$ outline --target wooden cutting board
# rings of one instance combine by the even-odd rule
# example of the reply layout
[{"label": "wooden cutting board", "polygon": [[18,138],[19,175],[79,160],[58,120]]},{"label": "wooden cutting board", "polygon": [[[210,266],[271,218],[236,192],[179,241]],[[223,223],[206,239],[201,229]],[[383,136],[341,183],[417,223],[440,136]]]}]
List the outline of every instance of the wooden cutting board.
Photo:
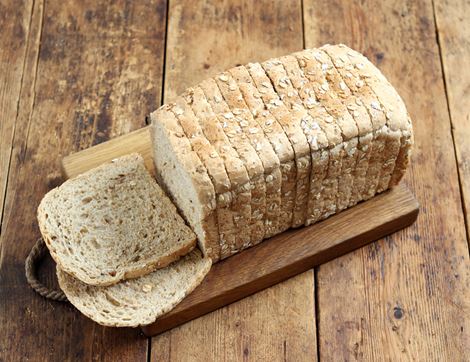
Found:
[{"label": "wooden cutting board", "polygon": [[[405,185],[401,184],[393,189],[311,226],[287,231],[214,265],[200,286],[170,312],[152,324],[142,328],[143,332],[148,336],[160,333],[217,309],[280,282],[399,230],[411,224],[416,220],[419,209],[419,203]],[[149,128],[147,127],[68,156],[64,158],[62,164],[64,176],[68,178],[73,177],[102,163],[123,155],[134,152],[142,154],[149,169],[154,173]]]}]

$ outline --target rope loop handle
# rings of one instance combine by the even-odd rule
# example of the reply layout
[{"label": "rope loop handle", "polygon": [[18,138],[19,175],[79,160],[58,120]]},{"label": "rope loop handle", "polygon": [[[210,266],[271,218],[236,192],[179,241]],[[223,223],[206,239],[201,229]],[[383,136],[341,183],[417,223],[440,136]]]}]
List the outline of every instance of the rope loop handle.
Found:
[{"label": "rope loop handle", "polygon": [[25,270],[26,278],[28,282],[32,289],[42,296],[48,299],[59,301],[63,302],[68,301],[64,293],[60,290],[55,290],[48,287],[42,284],[38,279],[36,275],[37,267],[41,261],[45,256],[47,254],[48,250],[42,238],[39,238],[34,245],[31,250],[25,262]]}]

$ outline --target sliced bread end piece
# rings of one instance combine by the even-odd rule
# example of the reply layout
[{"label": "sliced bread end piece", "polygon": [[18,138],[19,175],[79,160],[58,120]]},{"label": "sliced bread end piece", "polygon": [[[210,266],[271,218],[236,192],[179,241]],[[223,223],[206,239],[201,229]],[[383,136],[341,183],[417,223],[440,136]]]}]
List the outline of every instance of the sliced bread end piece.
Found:
[{"label": "sliced bread end piece", "polygon": [[170,311],[178,304],[200,284],[212,266],[210,257],[202,257],[200,250],[196,249],[178,261],[171,264],[165,268],[157,270],[145,276],[106,287],[90,286],[83,283],[64,272],[58,266],[57,273],[59,284],[70,302],[85,315],[101,325],[115,327],[136,327],[152,323],[159,317]]},{"label": "sliced bread end piece", "polygon": [[61,269],[87,284],[104,286],[114,284],[124,279],[135,278],[149,273],[156,269],[164,267],[191,251],[196,246],[196,236],[179,215],[175,207],[146,169],[142,157],[136,154],[124,156],[102,165],[66,182],[46,195],[38,208],[38,218],[40,230],[52,256]]}]

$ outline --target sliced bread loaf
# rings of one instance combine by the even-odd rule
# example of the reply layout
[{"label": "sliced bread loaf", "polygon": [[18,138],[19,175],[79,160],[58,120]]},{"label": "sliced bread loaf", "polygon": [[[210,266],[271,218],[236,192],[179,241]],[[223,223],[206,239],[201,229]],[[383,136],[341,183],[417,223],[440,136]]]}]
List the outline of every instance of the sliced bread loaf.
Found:
[{"label": "sliced bread loaf", "polygon": [[[214,186],[215,191],[200,192],[201,200],[194,199],[194,203],[178,205],[185,215],[201,205],[210,205],[209,212],[200,214],[208,221],[208,216],[219,208],[218,198],[228,202],[226,208],[233,212],[233,229],[227,224],[227,230],[236,229],[237,233],[231,235],[226,232],[206,234],[205,241],[220,238],[221,259],[289,228],[316,222],[385,190],[400,180],[408,163],[413,138],[411,124],[402,100],[376,67],[359,54],[344,46],[325,46],[320,49],[306,50],[276,59],[236,67],[194,87],[192,108],[206,139],[224,162],[231,189],[222,193]],[[156,160],[157,172],[166,175],[163,184],[176,184],[175,174],[171,174],[172,163],[167,158],[187,153],[187,149],[174,142],[168,147],[156,148],[156,158],[163,158],[164,162]],[[182,193],[179,188],[168,188],[172,193]],[[197,91],[203,92],[199,102],[195,99]],[[193,191],[203,190],[201,182]],[[277,174],[269,173],[269,164]],[[191,169],[190,165],[183,165],[182,169]],[[154,137],[154,142],[160,142],[159,137]],[[264,213],[264,225],[260,222]],[[224,195],[231,195],[227,201]]]},{"label": "sliced bread loaf", "polygon": [[104,287],[92,286],[83,283],[69,275],[57,267],[57,273],[59,284],[70,302],[85,315],[101,325],[116,327],[134,327],[152,323],[160,316],[170,311],[199,285],[211,268],[211,259],[207,257],[203,258],[200,251],[196,249],[178,261],[164,268],[139,278]]},{"label": "sliced bread loaf", "polygon": [[39,227],[52,256],[61,269],[89,285],[111,285],[125,279],[141,276],[168,265],[193,249],[196,243],[196,236],[178,214],[175,207],[146,169],[142,157],[136,154],[131,154],[102,165],[66,182],[46,195],[38,208]]}]

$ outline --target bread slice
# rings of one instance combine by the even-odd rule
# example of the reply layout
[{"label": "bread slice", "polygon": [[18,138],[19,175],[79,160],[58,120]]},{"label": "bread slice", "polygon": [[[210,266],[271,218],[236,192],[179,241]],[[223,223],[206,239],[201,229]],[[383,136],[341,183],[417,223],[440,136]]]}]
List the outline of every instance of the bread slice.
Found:
[{"label": "bread slice", "polygon": [[[252,231],[250,243],[238,247],[248,247],[256,244],[262,241],[265,235],[264,224],[264,220],[266,212],[266,184],[264,175],[266,171],[263,160],[256,148],[262,147],[259,137],[259,129],[253,127],[253,122],[251,114],[245,103],[236,83],[228,72],[217,74],[213,79],[218,91],[222,97],[222,101],[216,106],[216,110],[222,112],[226,119],[224,125],[226,125],[225,129],[232,135],[229,139],[234,142],[239,153],[244,161],[248,161],[247,154],[252,159],[255,164],[262,166],[255,168],[261,170],[261,175],[254,168],[247,165],[247,170],[254,186],[252,190],[252,199],[251,203],[252,209],[251,219]],[[234,116],[226,118],[230,114]],[[251,144],[251,148],[247,146]]]},{"label": "bread slice", "polygon": [[201,252],[196,249],[178,261],[171,264],[165,268],[153,272],[145,276],[105,287],[87,285],[69,275],[58,267],[57,274],[60,287],[73,305],[85,315],[101,325],[113,327],[136,327],[152,323],[159,317],[170,311],[198,286],[209,271],[211,266],[211,259],[207,257],[202,257]]},{"label": "bread slice", "polygon": [[[288,135],[288,130],[293,130],[290,124],[292,118],[280,101],[262,67],[257,62],[240,68],[244,71],[244,81],[253,85],[253,90],[256,89],[263,104],[262,116],[269,117],[265,122],[264,129],[265,133],[270,135],[270,142],[274,144],[274,148],[280,160],[281,184],[281,191],[279,209],[278,213],[279,217],[275,233],[279,233],[291,227],[292,222],[297,180],[296,154],[291,140]],[[289,135],[294,136],[293,131]]]},{"label": "bread slice", "polygon": [[[356,97],[356,105],[351,102],[347,102],[347,106],[353,115],[358,114],[355,118],[357,123],[359,132],[358,153],[356,168],[354,172],[354,182],[350,200],[348,206],[353,206],[363,198],[370,158],[373,150],[374,144],[375,133],[383,122],[384,117],[383,113],[378,107],[379,103],[375,95],[368,86],[364,84],[355,72],[346,64],[341,59],[342,53],[338,53],[337,48],[328,46],[325,46],[320,49],[325,52],[330,58],[334,67],[341,77],[348,90]],[[364,112],[364,108],[369,116],[369,122],[366,122],[366,118]]]},{"label": "bread slice", "polygon": [[52,256],[61,269],[87,284],[94,285],[112,285],[124,279],[135,278],[166,266],[194,248],[196,241],[195,235],[179,215],[174,206],[146,169],[142,157],[136,154],[124,156],[102,165],[66,182],[46,195],[41,202],[38,209],[39,227]]},{"label": "bread slice", "polygon": [[[323,66],[315,49],[307,50],[293,54],[297,59],[308,81],[309,87],[311,87],[311,97],[315,96],[317,101],[335,121],[334,123],[337,127],[334,131],[334,136],[339,140],[334,142],[335,146],[331,149],[328,182],[325,186],[325,208],[322,217],[323,219],[338,211],[338,205],[342,205],[347,196],[350,185],[344,182],[350,180],[347,176],[344,179],[341,174],[342,164],[346,154],[345,148],[346,142],[357,136],[357,127],[349,112],[339,99],[330,86],[325,76]],[[334,179],[334,175],[341,176]],[[335,172],[339,168],[339,173]]]},{"label": "bread slice", "polygon": [[[236,245],[241,244],[250,239],[251,231],[245,226],[249,223],[251,216],[251,182],[245,166],[239,156],[237,152],[231,145],[226,134],[223,130],[223,120],[220,121],[213,111],[211,106],[208,102],[203,90],[198,86],[193,89],[193,99],[192,108],[207,139],[214,147],[220,156],[224,161],[225,168],[230,179],[232,188],[228,200],[231,204],[230,208],[233,218],[234,229],[232,233],[220,235],[220,240],[221,260],[233,254],[237,249]],[[218,195],[219,199],[223,195]]]},{"label": "bread slice", "polygon": [[[399,143],[399,137],[397,139],[387,126],[385,116],[383,112],[376,114],[376,117],[371,119],[373,126],[373,137],[371,158],[369,160],[369,165],[365,179],[364,188],[361,199],[368,199],[375,195],[380,190],[380,183],[388,185],[388,181],[391,175],[383,176],[383,165],[391,163],[392,171],[394,162],[393,152],[396,159],[396,144]],[[356,90],[364,89],[366,92],[370,92],[368,85],[362,80],[354,66],[350,62],[345,49],[341,49],[337,47],[324,46],[325,50],[336,54],[336,62],[340,69],[345,69],[348,73],[348,78],[345,77],[345,83],[347,85],[346,81],[350,81],[352,77],[356,78],[356,82],[351,89]],[[374,104],[375,109],[380,104],[376,101]],[[392,160],[387,162],[391,154]],[[382,187],[381,191],[385,190]]]},{"label": "bread slice", "polygon": [[354,189],[355,180],[354,175],[359,154],[359,138],[364,135],[372,131],[371,120],[367,111],[361,103],[359,99],[352,95],[349,89],[336,69],[329,56],[318,48],[313,54],[316,59],[321,65],[321,69],[329,86],[330,92],[330,97],[334,97],[335,101],[342,109],[347,111],[355,123],[357,130],[357,136],[351,138],[343,143],[343,149],[341,177],[339,180],[338,189],[341,197],[337,198],[337,211],[341,211],[348,207],[351,198],[356,198],[357,194]]},{"label": "bread slice", "polygon": [[166,189],[186,220],[190,225],[197,236],[199,246],[204,255],[214,259],[218,258],[219,233],[217,219],[215,190],[206,169],[192,148],[189,142],[171,109],[174,105],[164,105],[150,115],[152,122],[152,130],[151,128],[154,161],[156,168],[157,178],[162,186]]}]

